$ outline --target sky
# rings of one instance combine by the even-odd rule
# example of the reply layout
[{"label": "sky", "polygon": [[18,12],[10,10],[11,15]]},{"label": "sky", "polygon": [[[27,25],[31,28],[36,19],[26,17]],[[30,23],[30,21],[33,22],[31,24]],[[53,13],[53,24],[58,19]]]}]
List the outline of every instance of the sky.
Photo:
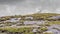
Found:
[{"label": "sky", "polygon": [[4,16],[13,15],[23,15],[36,13],[40,11],[41,9],[41,13],[56,13],[60,14],[60,0],[0,0],[0,16]]}]

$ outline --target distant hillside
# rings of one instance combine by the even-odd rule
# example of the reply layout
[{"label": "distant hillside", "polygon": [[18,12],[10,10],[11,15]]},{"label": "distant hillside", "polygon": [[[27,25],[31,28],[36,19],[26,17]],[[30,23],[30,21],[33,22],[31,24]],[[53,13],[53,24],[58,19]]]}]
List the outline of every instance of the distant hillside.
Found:
[{"label": "distant hillside", "polygon": [[5,17],[21,17],[26,16],[24,17],[30,16],[34,16],[32,17],[36,16],[35,17],[37,16],[40,17],[45,16],[45,17],[49,16],[47,17],[51,16],[55,16],[60,15],[60,14],[50,13],[34,13],[36,14],[24,15],[20,15],[8,16],[2,16]]},{"label": "distant hillside", "polygon": [[34,14],[26,15],[24,16],[29,16],[36,17],[45,18],[49,17],[56,16],[60,15],[60,14],[50,13],[42,13],[38,14],[40,13],[36,13]]},{"label": "distant hillside", "polygon": [[0,17],[0,20],[7,20],[11,18],[20,18],[25,19],[25,17],[31,17],[31,15],[34,19],[35,20],[43,19],[44,20],[48,19],[49,17],[56,16],[60,15],[60,14],[50,13],[42,13],[38,14],[40,13],[34,13],[36,14],[25,15],[23,16],[21,15],[9,16]]},{"label": "distant hillside", "polygon": [[36,14],[24,15],[27,16],[53,16],[60,15],[60,14],[50,13],[34,13]]}]

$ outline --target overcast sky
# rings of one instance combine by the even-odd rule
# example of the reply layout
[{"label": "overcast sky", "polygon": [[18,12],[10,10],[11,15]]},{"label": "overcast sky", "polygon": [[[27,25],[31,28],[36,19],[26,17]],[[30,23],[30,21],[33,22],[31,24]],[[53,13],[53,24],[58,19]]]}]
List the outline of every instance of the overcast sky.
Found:
[{"label": "overcast sky", "polygon": [[15,14],[17,15],[22,14],[20,15],[29,14],[35,13],[39,11],[38,9],[42,10],[42,13],[60,13],[60,0],[0,0],[0,16],[11,15],[15,15]]}]

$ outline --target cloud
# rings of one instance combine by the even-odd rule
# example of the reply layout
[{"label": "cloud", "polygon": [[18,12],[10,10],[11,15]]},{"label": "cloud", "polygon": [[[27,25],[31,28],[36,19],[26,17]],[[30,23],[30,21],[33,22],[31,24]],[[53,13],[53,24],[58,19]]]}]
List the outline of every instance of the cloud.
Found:
[{"label": "cloud", "polygon": [[43,9],[48,7],[49,8],[55,9],[56,8],[60,7],[60,0],[0,0],[0,4],[4,4],[13,5],[17,5],[23,7],[32,7],[30,8],[40,7],[40,5]]},{"label": "cloud", "polygon": [[[16,15],[21,14],[26,14],[35,13],[39,11],[36,11],[36,8],[43,10],[43,12],[53,12],[57,13],[55,12],[59,13],[60,13],[59,11],[57,12],[56,8],[57,9],[60,8],[60,0],[0,0],[0,15],[13,15],[18,14]],[[5,14],[2,14],[3,13]]]}]

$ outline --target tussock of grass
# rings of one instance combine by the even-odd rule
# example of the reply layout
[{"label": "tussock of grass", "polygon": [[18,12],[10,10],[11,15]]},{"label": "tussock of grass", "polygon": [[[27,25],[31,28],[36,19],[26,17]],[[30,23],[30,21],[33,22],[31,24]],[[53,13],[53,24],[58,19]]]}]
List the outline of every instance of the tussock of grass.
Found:
[{"label": "tussock of grass", "polygon": [[57,24],[60,25],[60,21],[52,21],[48,22],[48,24],[53,25],[53,24]]}]

